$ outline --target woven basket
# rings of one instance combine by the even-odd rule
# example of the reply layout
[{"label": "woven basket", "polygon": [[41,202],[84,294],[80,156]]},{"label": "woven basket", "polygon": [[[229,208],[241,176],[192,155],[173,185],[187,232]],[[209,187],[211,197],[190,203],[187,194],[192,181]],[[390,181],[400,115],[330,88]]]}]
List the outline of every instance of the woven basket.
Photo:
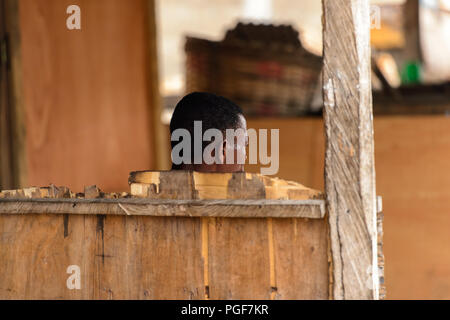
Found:
[{"label": "woven basket", "polygon": [[321,58],[305,50],[301,45],[297,31],[288,26],[282,26],[243,24],[238,24],[235,29],[228,31],[224,40],[220,42],[209,41],[202,39],[187,37],[185,48],[186,54],[186,92],[203,91],[212,92],[226,97],[234,101],[242,107],[246,115],[298,115],[308,113],[319,76],[322,64]]}]

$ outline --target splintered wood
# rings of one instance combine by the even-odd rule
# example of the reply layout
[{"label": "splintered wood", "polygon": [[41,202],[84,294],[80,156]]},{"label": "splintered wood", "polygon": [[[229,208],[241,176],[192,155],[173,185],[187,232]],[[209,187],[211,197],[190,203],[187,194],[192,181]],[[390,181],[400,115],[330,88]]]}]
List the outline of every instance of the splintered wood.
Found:
[{"label": "splintered wood", "polygon": [[[183,171],[173,172],[144,172],[130,173],[130,193],[112,194],[104,193],[95,186],[86,187],[83,193],[74,193],[65,187],[30,188],[0,192],[0,273],[8,276],[0,277],[0,298],[5,299],[328,299],[329,295],[327,222],[324,218],[324,202],[322,193],[292,182],[250,174],[206,174]],[[68,289],[69,266],[77,266],[80,271],[80,289]]]},{"label": "splintered wood", "polygon": [[139,171],[130,173],[129,181],[132,196],[153,198],[194,199],[252,199],[293,200],[302,200],[323,199],[323,194],[319,191],[308,188],[298,183],[256,174],[244,173],[230,173],[226,174],[206,173],[202,173],[186,171],[163,172],[155,171]]},{"label": "splintered wood", "polygon": [[282,217],[323,218],[325,214],[325,205],[322,193],[294,182],[262,176],[255,174],[238,173],[230,174],[209,174],[184,171],[169,171],[163,172],[143,171],[130,173],[130,193],[104,193],[95,186],[85,187],[84,193],[73,193],[66,187],[57,187],[53,186],[40,188],[34,187],[17,190],[7,190],[0,193],[1,204],[0,213],[22,213],[93,214],[177,216],[198,217],[202,216],[217,217]]},{"label": "splintered wood", "polygon": [[325,168],[325,189],[329,218],[333,272],[333,298],[338,299],[378,299],[377,237],[376,222],[375,187],[374,152],[373,138],[370,54],[369,36],[370,32],[369,1],[337,0],[323,0],[323,46],[324,60],[323,77],[324,119],[326,139]]}]

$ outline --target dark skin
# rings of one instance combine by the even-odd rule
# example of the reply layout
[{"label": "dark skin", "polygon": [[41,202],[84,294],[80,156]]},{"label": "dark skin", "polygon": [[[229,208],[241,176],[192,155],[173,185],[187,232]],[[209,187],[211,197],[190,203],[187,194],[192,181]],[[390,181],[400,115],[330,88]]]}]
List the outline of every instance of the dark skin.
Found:
[{"label": "dark skin", "polygon": [[[214,172],[221,173],[244,172],[244,164],[240,164],[235,160],[242,156],[244,160],[246,156],[246,152],[245,148],[247,144],[247,138],[240,141],[237,138],[235,141],[235,145],[232,149],[226,139],[220,149],[220,159],[219,163],[208,164],[204,163],[200,164],[182,164],[179,170],[185,170],[210,173]],[[227,164],[225,160],[228,152],[233,152],[234,154],[235,163],[231,164]],[[242,116],[240,116],[240,124],[236,129],[240,128],[244,130],[246,136],[247,127],[245,118]],[[213,156],[215,156],[213,151]]]}]

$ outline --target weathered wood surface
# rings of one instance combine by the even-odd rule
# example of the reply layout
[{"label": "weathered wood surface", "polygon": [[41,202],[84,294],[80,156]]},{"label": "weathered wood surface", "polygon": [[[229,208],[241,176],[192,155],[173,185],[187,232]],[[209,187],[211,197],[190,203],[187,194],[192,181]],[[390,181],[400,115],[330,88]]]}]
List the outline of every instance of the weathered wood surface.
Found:
[{"label": "weathered wood surface", "polygon": [[164,152],[170,150],[169,141],[170,141],[167,128],[165,128],[161,120],[163,102],[159,87],[160,82],[157,38],[157,16],[155,0],[145,0],[147,3],[147,11],[145,15],[145,18],[147,26],[147,39],[150,41],[146,41],[148,58],[146,62],[150,71],[149,73],[150,81],[148,81],[148,92],[151,108],[149,108],[151,127],[150,133],[155,152],[152,153],[154,164],[153,168],[160,170],[170,169],[170,152]]},{"label": "weathered wood surface", "polygon": [[[211,299],[244,299],[249,296],[253,299],[270,299],[271,290],[270,277],[270,263],[268,235],[268,223],[267,219],[258,219],[250,223],[245,219],[222,219],[209,219],[208,225],[209,251],[208,249],[209,261],[209,290]],[[243,282],[247,285],[242,286]]]},{"label": "weathered wood surface", "polygon": [[[0,278],[0,298],[7,299],[295,299],[328,299],[329,293],[327,221],[323,218],[324,204],[321,193],[298,184],[278,179],[268,179],[253,174],[233,174],[215,175],[186,172],[141,172],[130,175],[132,194],[124,193],[118,194],[104,193],[95,186],[87,186],[82,193],[73,193],[67,187],[30,188],[0,192],[0,214],[0,229],[0,273],[9,276]],[[78,265],[81,271],[81,289],[67,289],[66,282],[69,275],[66,271],[69,265]]]},{"label": "weathered wood surface", "polygon": [[25,113],[25,103],[23,95],[23,87],[21,31],[19,17],[19,2],[15,0],[6,0],[2,2],[4,14],[2,23],[6,34],[7,44],[7,60],[5,63],[3,75],[5,78],[1,81],[3,85],[7,84],[7,88],[2,88],[2,104],[0,113],[2,117],[0,121],[0,131],[1,139],[0,146],[2,154],[0,162],[0,185],[4,188],[12,188],[26,185],[27,179],[26,147],[25,124],[26,120]]},{"label": "weathered wood surface", "polygon": [[326,140],[325,167],[325,190],[329,217],[333,271],[333,298],[338,299],[378,299],[377,236],[376,221],[374,154],[372,114],[372,103],[370,74],[370,47],[369,38],[370,32],[369,1],[337,0],[323,0],[323,19],[324,57],[323,80],[324,116]]},{"label": "weathered wood surface", "polygon": [[33,187],[16,190],[7,190],[0,192],[0,214],[19,214],[42,213],[69,214],[97,214],[207,217],[286,217],[323,218],[325,214],[325,204],[319,191],[307,188],[298,183],[252,174],[241,173],[229,174],[208,174],[185,171],[143,171],[130,173],[131,193],[104,193],[95,186],[86,186],[83,193],[74,193],[66,187],[57,187],[53,185],[41,188]]},{"label": "weathered wood surface", "polygon": [[[313,219],[271,219],[273,222],[273,256],[275,267],[275,281],[272,286],[275,299],[310,299],[310,297],[316,297],[316,299],[329,299],[329,267],[328,256],[322,254],[328,251],[328,230],[325,221]],[[322,276],[318,278],[314,275],[316,272]],[[301,248],[301,250],[291,249],[291,247],[296,248]]]},{"label": "weathered wood surface", "polygon": [[0,198],[0,214],[30,214],[34,213],[61,214],[88,214],[129,215],[203,217],[244,217],[248,218],[261,217],[282,217],[289,218],[293,217],[312,218],[322,219],[325,214],[325,200],[227,200],[200,200],[146,199],[127,198],[121,199],[38,199]]},{"label": "weathered wood surface", "polygon": [[[0,277],[0,299],[216,299],[328,299],[327,225],[325,219],[272,219],[273,225],[270,229],[267,219],[241,219],[207,218],[205,230],[201,218],[93,215],[54,215],[36,214],[32,215],[0,215],[0,273],[7,276]],[[66,271],[69,265],[76,265],[80,267],[81,288],[69,290],[65,284],[69,276]]]},{"label": "weathered wood surface", "polygon": [[9,52],[6,56],[3,51],[7,45],[7,35],[5,19],[6,21],[6,13],[3,7],[4,2],[2,0],[0,10],[0,44],[2,52],[2,55],[0,59],[0,154],[1,152],[0,161],[0,189],[9,189],[14,188],[13,181],[14,177],[13,176],[12,145],[11,140],[12,136],[11,119],[11,104],[9,100],[10,92],[9,78],[6,70],[8,70],[8,58]]},{"label": "weathered wood surface", "polygon": [[[58,184],[70,186],[79,191],[85,184],[97,184],[107,191],[127,189],[126,177],[131,168],[142,169],[154,166],[153,153],[154,148],[152,111],[154,100],[149,89],[154,81],[153,59],[149,58],[149,47],[157,40],[149,34],[149,24],[154,17],[148,17],[149,0],[112,1],[102,0],[79,2],[40,0],[10,0],[19,4],[21,47],[21,69],[23,93],[26,134],[23,141],[26,154],[22,159],[27,171],[27,181],[19,186]],[[67,30],[65,21],[67,17],[66,10],[70,4],[78,4],[81,9],[81,30]]]},{"label": "weathered wood surface", "polygon": [[188,171],[139,171],[130,173],[129,181],[131,188],[130,192],[132,196],[140,197],[172,199],[250,199],[297,200],[323,199],[323,193],[317,190],[308,188],[299,183],[252,173],[226,173],[222,174],[214,173],[203,173]]},{"label": "weathered wood surface", "polygon": [[[203,298],[202,265],[199,234],[200,228],[200,219],[186,218],[128,217],[106,216],[80,216],[44,215],[40,214],[33,217],[10,215],[0,217],[0,270],[5,276],[0,277],[0,298],[5,299],[195,299]],[[81,289],[68,289],[65,282],[69,276],[66,271],[69,265],[78,265],[81,271]]]}]

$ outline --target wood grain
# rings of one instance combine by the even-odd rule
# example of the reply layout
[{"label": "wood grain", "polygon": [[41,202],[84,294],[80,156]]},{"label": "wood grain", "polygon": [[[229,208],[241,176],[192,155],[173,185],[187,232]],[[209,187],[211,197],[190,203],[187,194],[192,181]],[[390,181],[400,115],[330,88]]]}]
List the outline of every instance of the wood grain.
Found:
[{"label": "wood grain", "polygon": [[209,228],[209,273],[210,299],[269,299],[271,294],[267,229],[267,219],[254,219],[251,224],[247,219],[225,219],[218,218],[210,220]]},{"label": "wood grain", "polygon": [[169,143],[170,139],[168,136],[161,119],[163,101],[159,89],[160,80],[159,71],[159,67],[157,35],[157,21],[156,23],[157,14],[155,6],[155,0],[146,0],[147,4],[147,13],[145,16],[148,26],[147,41],[148,52],[147,67],[150,70],[149,75],[150,80],[148,93],[151,104],[151,113],[150,117],[151,125],[151,136],[153,148],[153,168],[159,170],[166,170],[170,168],[170,157],[169,153],[170,148]]},{"label": "wood grain", "polygon": [[338,299],[378,299],[378,283],[375,190],[374,147],[373,140],[372,107],[370,61],[370,32],[369,1],[335,0],[323,0],[323,21],[324,55],[323,80],[324,118],[326,140],[325,163],[325,187],[329,217],[333,270],[333,298]]},{"label": "wood grain", "polygon": [[145,171],[131,172],[128,180],[131,186],[130,192],[132,196],[139,197],[174,199],[271,199],[284,200],[289,199],[294,200],[323,199],[323,192],[306,187],[300,183],[262,175],[258,174],[238,172],[234,173],[205,173],[177,170],[175,171]]},{"label": "wood grain", "polygon": [[[7,276],[0,278],[0,296],[4,299],[34,299],[38,298],[49,299],[60,299],[64,296],[74,299],[83,297],[79,293],[65,288],[67,276],[66,268],[84,255],[84,248],[82,240],[83,233],[76,232],[72,233],[72,243],[67,242],[64,236],[63,216],[49,215],[41,215],[35,219],[25,219],[19,215],[0,217],[1,242],[0,249],[0,267]],[[75,217],[74,220],[83,223],[84,217]]]},{"label": "wood grain", "polygon": [[20,32],[22,46],[23,92],[26,126],[26,166],[28,173],[27,185],[47,185],[51,183],[67,186],[76,191],[82,191],[84,185],[98,184],[107,192],[127,189],[126,179],[129,171],[153,167],[152,115],[151,111],[154,101],[150,99],[149,89],[153,80],[148,47],[149,38],[148,25],[148,0],[121,1],[117,0],[76,1],[81,9],[81,30],[68,30],[65,23],[67,7],[74,2],[67,0],[19,0]]},{"label": "wood grain", "polygon": [[[241,219],[209,218],[206,225],[207,237],[203,236],[200,218],[152,217],[148,216],[73,215],[52,215],[36,214],[32,215],[0,215],[0,272],[8,276],[0,277],[0,299],[205,299],[269,299],[274,292],[276,299],[327,299],[328,279],[326,237],[326,220],[284,219],[274,219],[274,268],[276,276],[276,287],[271,283],[270,254],[268,243],[267,219]],[[67,288],[66,281],[69,276],[66,271],[69,265],[79,265],[81,272],[81,289],[71,290]],[[208,260],[205,265],[205,252]]]},{"label": "wood grain", "polygon": [[[14,281],[1,283],[0,298],[53,299],[301,299],[323,299],[328,297],[327,226],[325,218],[325,201],[320,199],[321,193],[293,182],[249,174],[200,174],[186,171],[166,172],[147,172],[130,175],[131,191],[145,196],[104,193],[95,185],[85,187],[84,193],[73,193],[66,187],[34,187],[0,192],[0,256],[5,262],[0,264],[0,272],[11,272],[17,262],[24,265],[23,274],[13,272]],[[65,287],[66,267],[73,264],[80,266],[82,274],[82,289],[73,291]],[[52,257],[52,267],[35,260],[35,254]],[[59,276],[48,279],[48,271]],[[142,194],[145,185],[150,187]],[[50,286],[42,285],[46,280]]]},{"label": "wood grain", "polygon": [[325,200],[232,200],[228,199],[222,200],[197,200],[131,199],[48,199],[42,198],[36,199],[0,198],[0,214],[31,214],[35,213],[72,214],[87,214],[132,215],[202,217],[245,217],[249,218],[264,217],[286,217],[323,218],[325,214]]},{"label": "wood grain", "polygon": [[[190,218],[179,219],[167,218],[117,217],[87,216],[71,216],[65,224],[63,215],[36,215],[32,217],[13,215],[0,217],[1,236],[0,241],[0,269],[9,275],[0,279],[0,298],[5,299],[159,299],[163,298],[184,299],[194,299],[203,298],[202,268],[200,255],[199,220]],[[66,279],[70,276],[66,272],[68,265],[78,265],[81,270],[81,290],[69,290],[66,286]]]},{"label": "wood grain", "polygon": [[[272,289],[276,292],[275,299],[329,299],[328,287],[329,283],[328,271],[329,267],[327,251],[328,247],[328,233],[326,220],[298,219],[273,219],[273,225],[274,250],[275,258],[275,272],[276,286]],[[313,269],[315,272],[308,272]]]},{"label": "wood grain", "polygon": [[8,58],[9,52],[5,55],[3,50],[7,49],[7,35],[5,19],[6,15],[12,12],[5,12],[4,0],[0,4],[0,43],[2,52],[2,56],[0,60],[0,151],[1,155],[0,160],[0,189],[11,189],[15,187],[13,183],[13,169],[12,147],[11,140],[12,136],[11,119],[11,105],[9,98],[11,90],[10,89],[8,73]]},{"label": "wood grain", "polygon": [[[4,115],[8,125],[2,123],[2,135],[6,133],[5,137],[8,141],[2,141],[2,162],[8,157],[11,164],[2,164],[2,176],[9,176],[8,181],[4,181],[3,188],[9,184],[9,188],[16,188],[26,185],[28,181],[28,177],[26,141],[26,117],[24,101],[24,92],[22,68],[23,67],[22,56],[22,40],[19,17],[19,5],[18,1],[12,0],[3,0],[4,8],[4,31],[6,32],[8,41],[8,66],[5,70],[4,75],[8,79],[2,79],[7,81],[7,94],[3,95],[2,99],[7,99],[8,109]],[[4,132],[9,126],[9,133]],[[10,172],[5,173],[8,168]]]}]

